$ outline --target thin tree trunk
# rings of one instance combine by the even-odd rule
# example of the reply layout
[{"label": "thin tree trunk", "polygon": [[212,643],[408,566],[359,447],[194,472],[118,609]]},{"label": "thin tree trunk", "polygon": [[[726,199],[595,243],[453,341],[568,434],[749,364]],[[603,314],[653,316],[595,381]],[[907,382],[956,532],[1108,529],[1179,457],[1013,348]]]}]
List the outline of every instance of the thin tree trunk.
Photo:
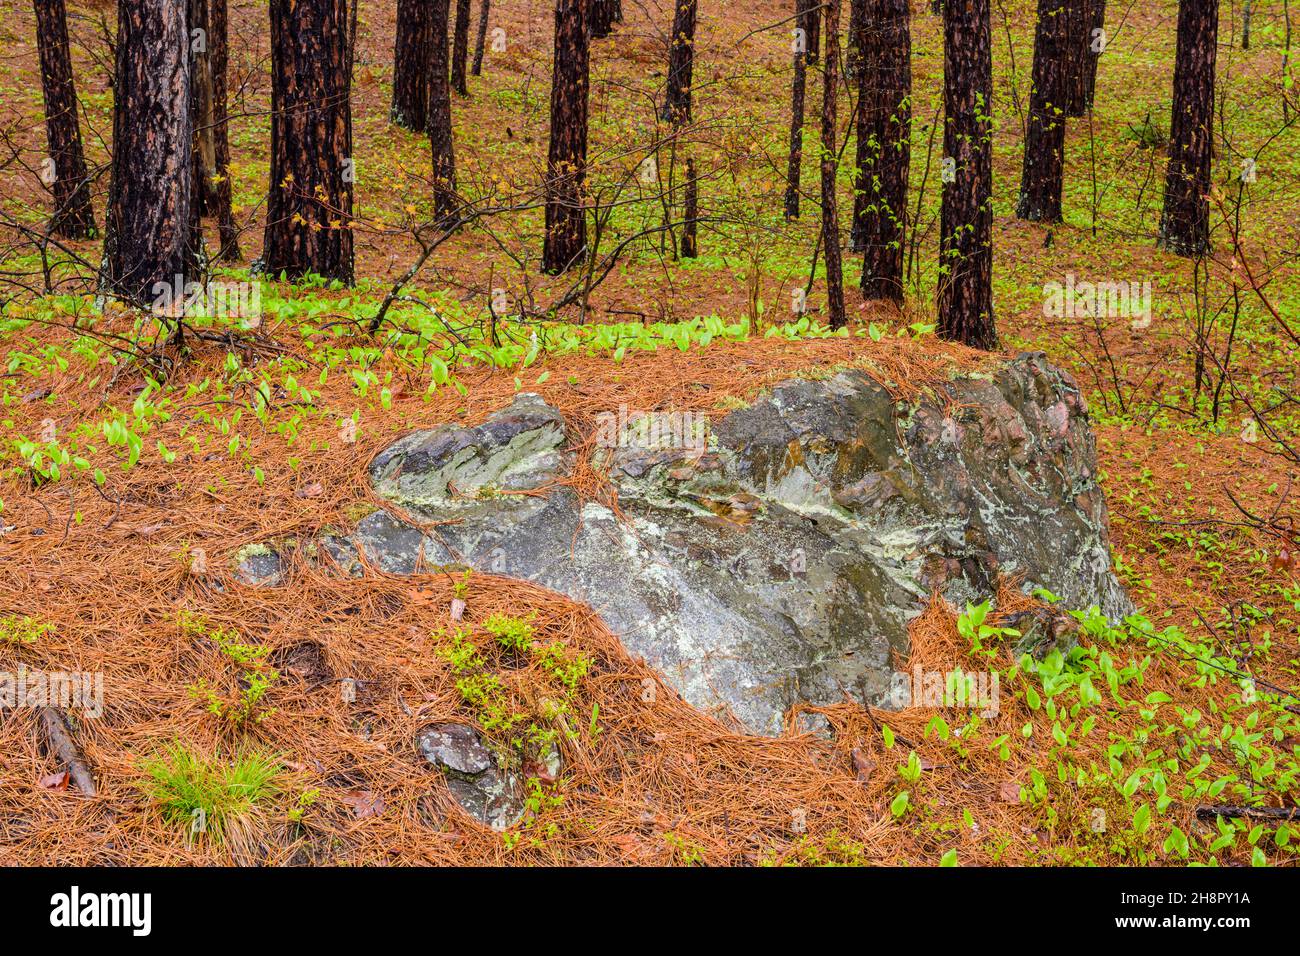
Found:
[{"label": "thin tree trunk", "polygon": [[467,66],[470,22],[471,14],[471,0],[456,0],[456,16],[452,54],[451,74],[452,88],[456,94],[466,98],[469,94],[467,83]]},{"label": "thin tree trunk", "polygon": [[904,242],[907,219],[907,197],[910,168],[911,100],[911,49],[910,8],[908,0],[870,0],[864,25],[859,75],[858,179],[855,188],[854,226],[855,249],[864,253],[861,291],[867,300],[903,301]]},{"label": "thin tree trunk", "polygon": [[698,4],[697,0],[677,0],[670,45],[666,98],[662,111],[662,119],[676,127],[691,122],[691,93],[694,57],[694,49]]},{"label": "thin tree trunk", "polygon": [[119,0],[114,89],[113,169],[107,212],[101,286],[107,291],[143,306],[156,300],[164,288],[173,291],[178,280],[183,285],[193,270],[189,250],[191,222],[191,157],[193,129],[189,107],[190,96],[188,11],[185,0]]},{"label": "thin tree trunk", "polygon": [[[692,121],[692,93],[694,50],[698,5],[697,0],[677,0],[669,53],[668,82],[662,118],[672,125],[675,132]],[[682,232],[679,248],[681,258],[696,258],[698,254],[697,224],[698,216],[698,186],[693,158],[688,155],[685,161],[685,203]]]},{"label": "thin tree trunk", "polygon": [[1159,238],[1161,246],[1180,256],[1202,256],[1210,251],[1209,200],[1213,147],[1213,130],[1217,44],[1218,0],[1180,0],[1168,169]]},{"label": "thin tree trunk", "polygon": [[787,220],[798,219],[800,212],[802,156],[808,56],[807,35],[808,8],[816,0],[795,0],[795,17],[796,29],[792,45],[793,57],[792,103],[790,129],[790,142],[787,171],[787,186],[784,199],[784,213]]},{"label": "thin tree trunk", "polygon": [[392,122],[414,132],[425,132],[428,112],[429,64],[431,36],[431,5],[429,0],[398,0],[394,57],[393,94],[390,116]]},{"label": "thin tree trunk", "polygon": [[35,0],[37,34],[46,120],[46,137],[49,163],[45,178],[49,180],[53,198],[53,212],[48,226],[51,234],[70,239],[92,238],[96,233],[87,169],[79,126],[78,107],[70,57],[64,0]]},{"label": "thin tree trunk", "polygon": [[992,302],[992,202],[991,105],[992,95],[991,26],[989,0],[946,0],[944,5],[945,107],[944,163],[952,163],[950,181],[944,184],[941,207],[941,258],[938,297],[938,332],[941,337],[978,348],[993,349],[998,344]]},{"label": "thin tree trunk", "polygon": [[809,0],[806,6],[805,18],[802,28],[806,31],[807,63],[812,64],[817,64],[821,45],[821,28],[822,6],[826,0]]},{"label": "thin tree trunk", "polygon": [[349,12],[346,0],[271,0],[270,32],[272,69],[271,173],[263,256],[267,272],[298,278],[310,272],[351,285],[354,275],[352,216],[354,178],[350,105],[350,71]]},{"label": "thin tree trunk", "polygon": [[546,231],[544,243],[543,270],[554,275],[565,272],[579,263],[586,252],[586,228],[583,195],[587,151],[589,68],[589,47],[587,25],[588,0],[557,0],[555,12],[555,38],[550,137],[546,186]]},{"label": "thin tree trunk", "polygon": [[481,76],[485,51],[490,11],[490,0],[481,0],[473,65],[471,70],[473,76]]},{"label": "thin tree trunk", "polygon": [[1061,221],[1065,136],[1065,115],[1063,100],[1067,84],[1069,64],[1067,45],[1071,40],[1064,0],[1038,0],[1038,7],[1031,90],[1020,194],[1016,215],[1021,219],[1054,223]]},{"label": "thin tree trunk", "polygon": [[238,232],[233,213],[233,189],[228,128],[228,25],[227,0],[209,0],[209,41],[211,74],[214,154],[213,177],[215,189],[215,213],[217,217],[220,247],[219,257],[226,261],[238,261],[241,257],[238,239]]},{"label": "thin tree trunk", "polygon": [[444,221],[453,214],[458,204],[456,196],[456,177],[449,74],[449,53],[448,32],[450,16],[450,0],[431,0],[431,22],[428,71],[428,114],[426,123],[431,145],[435,216]]},{"label": "thin tree trunk", "polygon": [[837,93],[839,85],[839,20],[841,0],[827,0],[824,19],[823,94],[821,133],[822,158],[821,163],[821,184],[823,253],[826,272],[829,325],[836,330],[845,326],[846,320],[842,275],[839,225],[836,193],[837,163],[836,139],[837,129]]},{"label": "thin tree trunk", "polygon": [[692,259],[698,256],[697,222],[698,218],[698,183],[696,178],[694,158],[688,156],[685,161],[685,194],[682,237],[680,243],[680,256],[684,259]]},{"label": "thin tree trunk", "polygon": [[1242,20],[1242,50],[1247,52],[1250,48],[1253,7],[1252,0],[1244,0]]}]

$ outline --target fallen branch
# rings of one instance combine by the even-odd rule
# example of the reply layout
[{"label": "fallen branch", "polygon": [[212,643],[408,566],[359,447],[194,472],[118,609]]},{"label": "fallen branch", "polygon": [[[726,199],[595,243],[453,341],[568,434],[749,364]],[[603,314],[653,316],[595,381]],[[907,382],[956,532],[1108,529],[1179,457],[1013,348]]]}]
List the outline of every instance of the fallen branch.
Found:
[{"label": "fallen branch", "polygon": [[91,797],[96,796],[97,791],[89,766],[73,739],[65,716],[60,709],[50,706],[42,706],[39,711],[49,748],[58,759],[64,763],[71,780],[82,793]]},{"label": "fallen branch", "polygon": [[1280,820],[1291,820],[1300,819],[1300,807],[1285,808],[1232,806],[1203,806],[1197,808],[1196,815],[1199,819],[1206,820],[1216,817],[1233,818],[1246,818]]}]

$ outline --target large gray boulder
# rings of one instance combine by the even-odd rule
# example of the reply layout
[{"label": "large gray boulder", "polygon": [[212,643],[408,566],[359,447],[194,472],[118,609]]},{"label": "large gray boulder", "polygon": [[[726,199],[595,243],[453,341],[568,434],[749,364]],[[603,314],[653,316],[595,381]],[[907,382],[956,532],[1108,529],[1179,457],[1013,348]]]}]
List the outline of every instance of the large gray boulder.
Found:
[{"label": "large gray boulder", "polygon": [[788,708],[797,701],[888,703],[893,673],[890,651],[906,649],[908,623],[935,589],[956,603],[990,595],[999,574],[1021,575],[1025,587],[1045,586],[1071,606],[1097,605],[1113,618],[1132,609],[1111,568],[1106,514],[1084,402],[1071,378],[1034,353],[1002,363],[993,373],[956,378],[916,402],[901,402],[862,371],[784,383],[753,404],[714,421],[703,444],[698,420],[620,414],[603,423],[596,464],[608,468],[623,516],[560,485],[540,495],[514,493],[552,485],[572,471],[563,417],[536,395],[524,394],[476,428],[448,425],[406,436],[376,456],[369,471],[376,491],[416,520],[413,525],[382,510],[360,521],[350,542],[368,564],[397,574],[454,563],[538,583],[594,607],[631,652],[645,657],[692,704],[755,734],[779,734]]}]

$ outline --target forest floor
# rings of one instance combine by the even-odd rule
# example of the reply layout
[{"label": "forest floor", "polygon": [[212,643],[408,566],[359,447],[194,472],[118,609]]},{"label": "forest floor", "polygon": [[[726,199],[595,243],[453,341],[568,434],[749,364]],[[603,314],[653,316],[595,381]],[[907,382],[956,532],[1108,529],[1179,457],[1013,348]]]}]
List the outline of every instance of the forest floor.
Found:
[{"label": "forest floor", "polygon": [[[6,244],[0,392],[0,670],[102,672],[105,712],[72,728],[100,791],[82,799],[46,750],[38,714],[19,709],[0,715],[0,863],[686,864],[1296,864],[1295,826],[1249,812],[1217,820],[1204,806],[1294,807],[1300,784],[1300,613],[1295,506],[1297,345],[1282,323],[1300,314],[1300,149],[1280,113],[1281,3],[1257,3],[1255,41],[1246,53],[1224,27],[1216,257],[1202,271],[1155,248],[1165,151],[1143,144],[1168,128],[1175,3],[1134,3],[1112,30],[1092,117],[1070,124],[1065,224],[1051,230],[1013,219],[1032,44],[1032,3],[995,3],[995,294],[1005,350],[1042,350],[1077,377],[1092,407],[1117,569],[1142,614],[1124,623],[1085,618],[1082,648],[1070,661],[1021,668],[994,642],[1005,683],[999,715],[958,725],[937,708],[875,713],[850,704],[824,709],[836,735],[758,739],[733,733],[668,693],[641,700],[650,668],[631,658],[591,611],[524,583],[474,574],[466,618],[535,615],[535,632],[591,662],[572,695],[563,776],[537,784],[526,821],[504,835],[470,822],[412,744],[421,726],[467,716],[452,668],[437,651],[454,593],[451,575],[342,581],[304,563],[286,589],[245,588],[229,575],[229,556],[252,542],[349,526],[368,499],[368,459],[399,433],[445,421],[478,422],[520,390],[539,391],[579,425],[618,405],[718,413],[795,373],[857,365],[897,387],[926,387],[952,363],[982,360],[931,335],[938,197],[932,128],[941,80],[940,36],[927,4],[915,4],[914,215],[907,313],[856,305],[850,335],[832,336],[816,324],[824,282],[812,279],[809,317],[789,313],[795,291],[807,283],[816,227],[816,112],[821,82],[810,80],[802,220],[780,219],[790,69],[785,5],[764,0],[701,15],[695,125],[677,146],[698,164],[703,206],[719,213],[693,263],[675,259],[656,231],[636,242],[588,302],[548,314],[576,280],[539,276],[541,213],[534,203],[465,230],[439,250],[374,338],[364,322],[417,253],[411,227],[429,213],[428,141],[389,124],[393,3],[361,3],[355,98],[357,288],[264,280],[261,321],[210,319],[184,354],[149,348],[155,325],[119,308],[95,312],[87,282],[99,245],[83,242],[54,253],[53,294],[43,294],[40,254]],[[532,195],[545,163],[551,10],[542,0],[495,2],[507,45],[454,103],[460,188],[507,203]],[[629,237],[660,222],[656,186],[631,202],[656,124],[647,98],[662,85],[662,37],[672,4],[649,1],[594,49],[592,107],[593,190],[613,198],[608,235]],[[243,259],[219,268],[217,281],[244,282],[259,247],[267,165],[269,78],[264,4],[231,4],[232,169]],[[29,226],[44,218],[42,106],[30,8],[0,0],[0,131],[17,158],[0,169],[0,205]],[[112,22],[113,5],[72,3],[70,13],[85,138],[101,211],[112,104],[101,16]],[[1152,283],[1151,319],[1047,316],[1045,285],[1078,280]],[[906,669],[992,666],[959,628],[959,611],[936,602],[915,624]],[[206,688],[238,698],[248,673],[215,638],[233,630],[276,674],[242,726],[210,713]],[[489,641],[481,648],[522,709],[555,680],[538,667],[513,671]],[[1233,373],[1214,402],[1222,365],[1194,373],[1198,339]],[[499,288],[512,306],[492,342],[486,301]],[[994,602],[995,623],[1029,600],[1006,588]],[[191,836],[193,805],[224,826]],[[1259,182],[1238,189],[1242,158],[1256,157]],[[1264,297],[1232,280],[1246,269],[1265,280]]]}]

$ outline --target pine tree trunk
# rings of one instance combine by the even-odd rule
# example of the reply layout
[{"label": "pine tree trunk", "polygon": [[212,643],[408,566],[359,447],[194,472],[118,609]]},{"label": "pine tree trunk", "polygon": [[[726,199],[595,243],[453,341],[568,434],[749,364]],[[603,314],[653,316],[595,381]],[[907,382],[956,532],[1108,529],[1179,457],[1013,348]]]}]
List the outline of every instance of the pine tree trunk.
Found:
[{"label": "pine tree trunk", "polygon": [[859,66],[859,116],[853,233],[855,250],[864,254],[861,288],[865,299],[903,302],[904,243],[910,163],[911,99],[911,51],[910,8],[908,0],[870,0],[864,13]]},{"label": "pine tree trunk", "polygon": [[209,54],[211,73],[214,151],[213,178],[215,189],[215,206],[214,213],[217,217],[220,247],[219,257],[226,261],[238,261],[241,257],[238,239],[238,232],[233,213],[233,186],[230,167],[231,161],[228,128],[228,29],[227,0],[209,0]]},{"label": "pine tree trunk", "polygon": [[87,171],[79,125],[78,108],[70,57],[64,0],[35,0],[37,34],[46,120],[46,137],[49,163],[45,179],[52,179],[53,212],[48,226],[51,234],[68,239],[92,238],[96,232]]},{"label": "pine tree trunk", "polygon": [[796,35],[793,42],[793,69],[790,138],[787,172],[787,186],[784,199],[784,213],[787,220],[797,219],[800,214],[801,176],[808,54],[807,41],[807,9],[816,0],[795,0]]},{"label": "pine tree trunk", "polygon": [[588,0],[589,33],[592,39],[601,39],[609,36],[612,31],[612,25],[616,21],[614,0]]},{"label": "pine tree trunk", "polygon": [[697,0],[676,0],[676,9],[671,35],[666,98],[662,111],[663,120],[675,126],[691,123],[691,92],[694,57],[694,49],[698,4]]},{"label": "pine tree trunk", "polygon": [[390,116],[392,122],[414,132],[425,132],[428,109],[429,65],[431,35],[431,5],[429,0],[398,0],[394,57],[393,94]]},{"label": "pine tree trunk", "polygon": [[1078,117],[1086,114],[1085,92],[1087,64],[1090,58],[1088,37],[1091,21],[1090,0],[1064,0],[1065,37],[1061,48],[1067,62],[1062,98],[1066,117]]},{"label": "pine tree trunk", "polygon": [[1062,0],[1038,0],[1038,15],[1035,39],[1032,80],[1021,186],[1017,215],[1020,219],[1056,223],[1062,220],[1063,159],[1065,144],[1065,119],[1063,102],[1070,64],[1067,45],[1071,39],[1068,29],[1067,12]]},{"label": "pine tree trunk", "polygon": [[215,165],[215,124],[210,53],[210,26],[207,0],[189,0],[191,95],[192,121],[194,125],[194,171],[193,204],[198,215],[207,215],[216,209],[216,192],[213,180]]},{"label": "pine tree trunk", "polygon": [[428,114],[426,123],[431,145],[435,216],[445,222],[455,211],[458,204],[456,196],[456,177],[449,72],[449,53],[448,32],[450,16],[450,0],[431,0],[431,22],[428,71]]},{"label": "pine tree trunk", "polygon": [[991,27],[989,0],[944,0],[945,109],[944,158],[953,161],[951,181],[944,183],[941,207],[941,270],[938,294],[938,331],[941,337],[978,348],[993,349],[997,344],[992,298],[992,204],[991,104],[992,94]]},{"label": "pine tree trunk", "polygon": [[189,32],[186,0],[119,0],[114,89],[113,167],[107,211],[101,287],[106,291],[142,306],[154,302],[161,292],[159,284],[169,290],[191,277],[192,263],[189,256],[191,220],[191,155],[193,130],[189,108],[190,86],[188,63]]},{"label": "pine tree trunk", "polygon": [[1085,112],[1090,112],[1094,108],[1099,62],[1105,48],[1105,22],[1106,0],[1088,0],[1089,27],[1087,32],[1083,82],[1083,107]]},{"label": "pine tree trunk", "polygon": [[452,54],[451,77],[453,90],[458,95],[466,98],[469,94],[467,83],[467,68],[469,35],[471,12],[471,0],[456,0],[456,16]]},{"label": "pine tree trunk", "polygon": [[310,272],[351,285],[355,273],[352,236],[353,170],[350,100],[350,68],[349,17],[347,0],[270,0],[270,32],[272,69],[271,173],[263,256],[267,272],[297,278]]},{"label": "pine tree trunk", "polygon": [[[667,92],[661,117],[676,130],[692,121],[692,85],[695,37],[698,6],[697,0],[676,0],[676,9],[672,28],[669,58]],[[697,224],[698,216],[698,184],[693,157],[688,156],[685,161],[685,195],[682,234],[679,249],[682,258],[696,258],[698,254]]]},{"label": "pine tree trunk", "polygon": [[698,218],[698,183],[696,178],[694,158],[687,157],[685,164],[685,193],[682,238],[680,244],[680,256],[684,259],[692,259],[698,256],[697,222]]},{"label": "pine tree trunk", "polygon": [[822,158],[821,163],[822,239],[826,275],[829,325],[835,329],[844,327],[846,320],[842,275],[839,225],[836,193],[837,163],[836,141],[837,127],[837,93],[839,85],[839,17],[841,0],[827,0],[824,14],[823,97],[821,131]]},{"label": "pine tree trunk", "polygon": [[556,0],[554,65],[551,101],[551,121],[546,188],[546,229],[542,270],[552,274],[565,272],[580,262],[586,251],[585,213],[582,196],[585,177],[588,125],[589,55],[587,23],[588,0]]},{"label": "pine tree trunk", "polygon": [[821,31],[822,5],[826,0],[808,0],[802,28],[806,31],[807,60],[808,64],[817,64],[821,44]]},{"label": "pine tree trunk", "polygon": [[1209,200],[1213,151],[1214,90],[1217,52],[1218,0],[1180,0],[1168,170],[1159,238],[1161,246],[1181,256],[1201,256],[1210,251]]},{"label": "pine tree trunk", "polygon": [[490,10],[490,0],[481,0],[473,65],[471,71],[473,76],[481,76],[488,30]]}]

